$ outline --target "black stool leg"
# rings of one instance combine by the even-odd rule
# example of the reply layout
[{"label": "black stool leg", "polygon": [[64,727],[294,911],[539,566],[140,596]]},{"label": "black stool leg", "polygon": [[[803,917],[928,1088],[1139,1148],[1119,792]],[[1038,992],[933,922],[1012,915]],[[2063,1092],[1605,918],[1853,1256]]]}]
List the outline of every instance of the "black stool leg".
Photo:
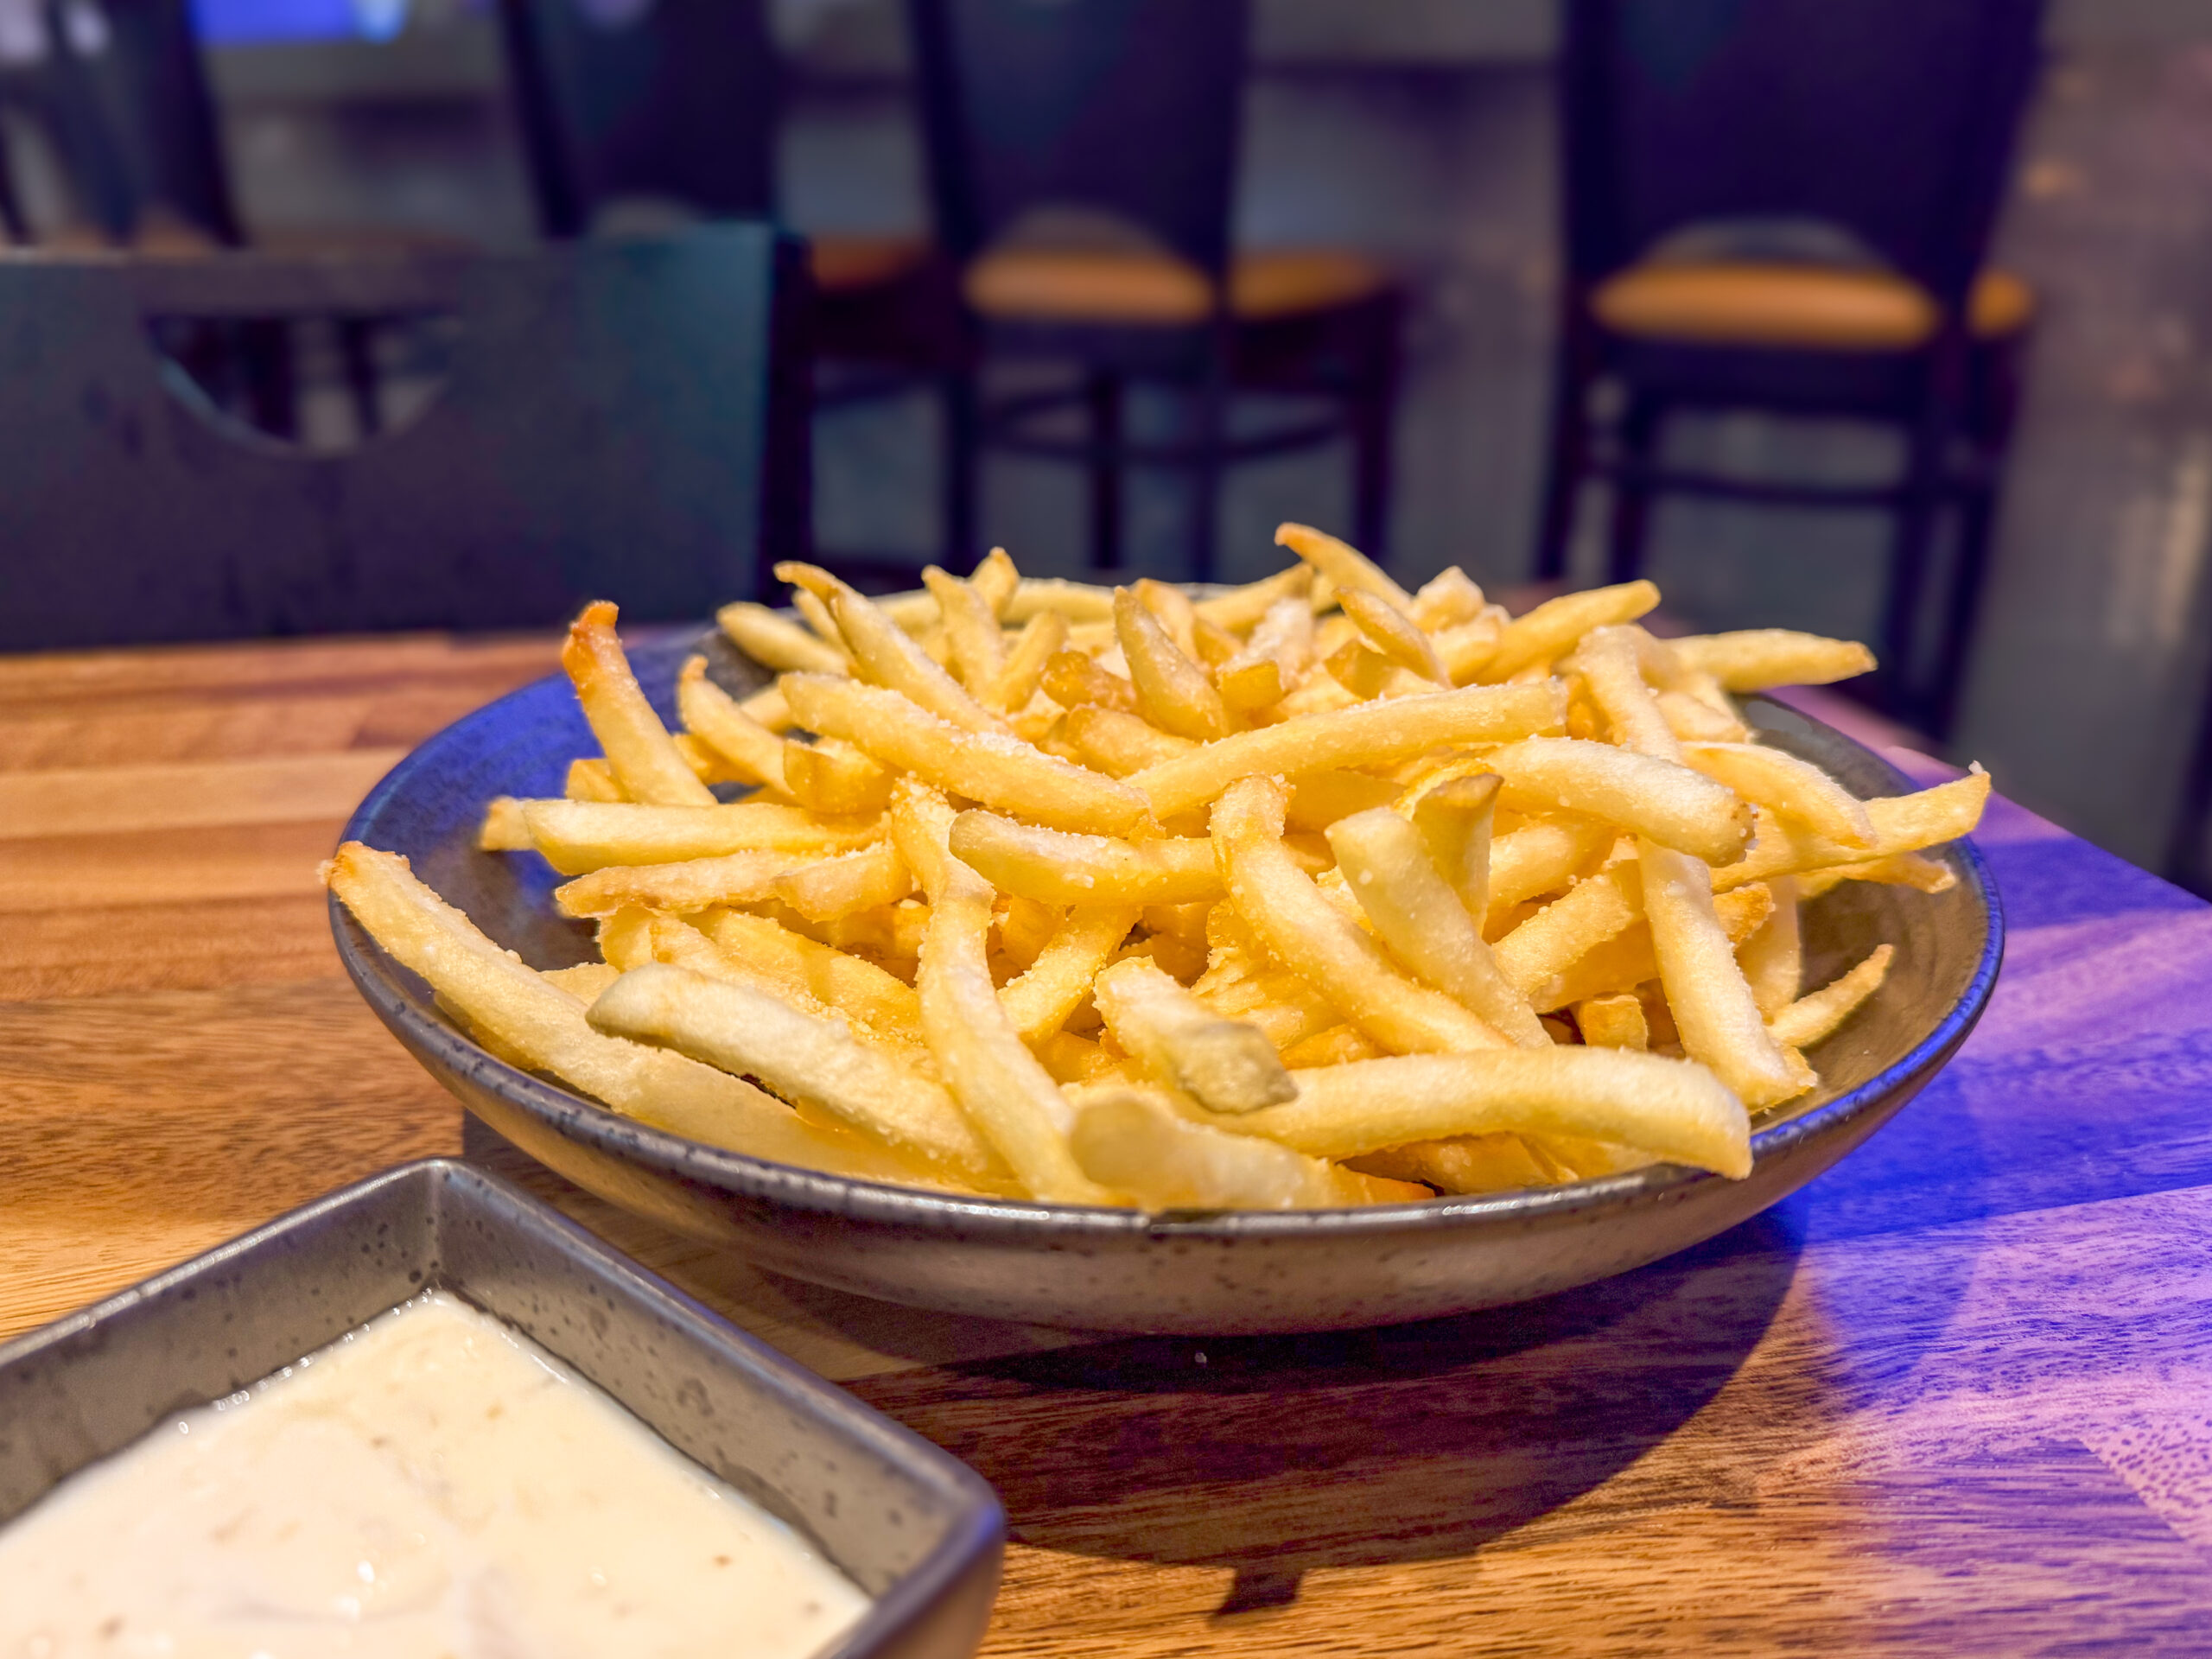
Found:
[{"label": "black stool leg", "polygon": [[1378,563],[1387,563],[1389,518],[1393,480],[1393,446],[1400,305],[1395,295],[1376,307],[1367,347],[1368,361],[1350,411],[1354,451],[1354,531],[1358,547]]},{"label": "black stool leg", "polygon": [[1198,394],[1197,409],[1196,460],[1192,495],[1192,579],[1201,583],[1215,581],[1217,555],[1219,499],[1227,436],[1227,388],[1217,378],[1203,385]]},{"label": "black stool leg", "polygon": [[1102,571],[1119,569],[1122,551],[1122,484],[1124,386],[1120,376],[1106,372],[1092,372],[1086,379],[1085,396],[1090,427],[1090,569]]},{"label": "black stool leg", "polygon": [[1562,348],[1554,370],[1545,486],[1541,505],[1534,575],[1538,581],[1554,581],[1566,576],[1567,556],[1575,526],[1576,509],[1587,467],[1588,439],[1586,407],[1589,388],[1580,374],[1577,353]]},{"label": "black stool leg", "polygon": [[941,480],[944,569],[966,572],[976,561],[978,442],[977,392],[972,375],[956,371],[940,378],[939,392],[944,425]]},{"label": "black stool leg", "polygon": [[1656,399],[1632,393],[1619,425],[1619,450],[1625,470],[1613,478],[1608,556],[1610,582],[1630,582],[1641,574],[1653,494],[1642,473],[1655,460],[1665,410]]},{"label": "black stool leg", "polygon": [[1896,512],[1877,691],[1884,711],[1916,726],[1933,724],[1931,702],[1918,667],[1919,619],[1928,585],[1928,563],[1942,508],[1941,469],[1945,441],[1944,423],[1931,414],[1918,423],[1910,439],[1906,473]]},{"label": "black stool leg", "polygon": [[376,435],[381,429],[380,378],[376,360],[376,340],[379,321],[374,317],[353,316],[338,318],[336,324],[340,354],[359,432],[365,438]]}]

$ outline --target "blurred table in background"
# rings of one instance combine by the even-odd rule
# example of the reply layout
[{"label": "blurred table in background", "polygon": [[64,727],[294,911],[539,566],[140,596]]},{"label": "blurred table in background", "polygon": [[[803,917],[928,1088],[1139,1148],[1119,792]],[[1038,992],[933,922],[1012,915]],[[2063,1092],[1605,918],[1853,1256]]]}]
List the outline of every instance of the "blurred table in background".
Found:
[{"label": "blurred table in background", "polygon": [[418,637],[0,659],[0,1338],[16,1333],[396,1160],[461,1151],[525,1183],[715,1306],[970,1462],[1002,1493],[1014,1536],[989,1652],[1040,1656],[1462,1652],[1592,1654],[2202,1652],[2212,1607],[2212,909],[2000,801],[1981,836],[2013,928],[2005,974],[1980,1029],[1917,1103],[1834,1173],[1722,1239],[1635,1274],[1524,1307],[1378,1332],[1274,1340],[1092,1339],[892,1308],[766,1275],[607,1209],[474,1129],[359,1001],[337,964],[314,873],[355,799],[404,749],[478,702],[554,666],[551,639],[474,643]]}]

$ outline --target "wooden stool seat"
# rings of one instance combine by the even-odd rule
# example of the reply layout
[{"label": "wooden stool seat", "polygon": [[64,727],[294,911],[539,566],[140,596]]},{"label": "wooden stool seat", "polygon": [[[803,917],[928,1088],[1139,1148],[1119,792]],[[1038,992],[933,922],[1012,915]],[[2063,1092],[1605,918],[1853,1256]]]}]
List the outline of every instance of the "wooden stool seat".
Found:
[{"label": "wooden stool seat", "polygon": [[[1643,340],[1810,351],[1895,353],[1923,346],[1937,331],[1940,308],[1921,286],[1889,272],[1805,264],[1746,263],[1649,264],[1630,268],[1599,284],[1591,298],[1598,321],[1616,334]],[[2018,333],[2033,315],[2033,290],[2012,273],[1993,268],[1980,274],[1969,296],[1969,326],[1976,338],[1993,339]]]},{"label": "wooden stool seat", "polygon": [[817,288],[825,293],[846,293],[880,287],[913,274],[924,265],[930,257],[931,243],[918,237],[842,235],[815,236],[809,243],[809,266]]},{"label": "wooden stool seat", "polygon": [[[1214,284],[1198,267],[1173,254],[1141,250],[1013,246],[987,251],[970,264],[963,281],[966,298],[979,314],[997,319],[1170,327],[1203,323],[1213,308]],[[1389,289],[1391,279],[1384,267],[1349,251],[1320,249],[1260,251],[1236,256],[1230,279],[1230,310],[1241,321],[1263,321],[1325,311],[1375,297]]]}]

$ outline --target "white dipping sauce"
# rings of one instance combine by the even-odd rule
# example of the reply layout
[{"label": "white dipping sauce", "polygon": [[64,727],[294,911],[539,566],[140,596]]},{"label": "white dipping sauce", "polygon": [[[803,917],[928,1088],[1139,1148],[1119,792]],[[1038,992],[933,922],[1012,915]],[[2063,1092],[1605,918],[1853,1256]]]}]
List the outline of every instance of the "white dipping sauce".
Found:
[{"label": "white dipping sauce", "polygon": [[494,1319],[442,1293],[418,1297],[241,1394],[178,1419],[62,1484],[0,1534],[0,1659],[78,1659],[79,1656],[159,1656],[168,1659],[296,1659],[331,1654],[395,1659],[653,1659],[659,1655],[802,1659],[835,1640],[866,1611],[865,1596],[778,1521],[671,1448],[610,1399]]}]

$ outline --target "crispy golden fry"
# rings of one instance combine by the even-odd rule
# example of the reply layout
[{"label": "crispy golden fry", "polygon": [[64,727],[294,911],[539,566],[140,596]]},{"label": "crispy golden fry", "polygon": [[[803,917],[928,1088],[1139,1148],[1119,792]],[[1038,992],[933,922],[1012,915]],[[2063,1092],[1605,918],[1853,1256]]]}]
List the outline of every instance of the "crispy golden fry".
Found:
[{"label": "crispy golden fry", "polygon": [[1289,1045],[1281,1052],[1286,1069],[1298,1070],[1341,1065],[1380,1057],[1386,1052],[1358,1028],[1351,1024],[1340,1024],[1325,1028]]},{"label": "crispy golden fry", "polygon": [[512,797],[495,797],[487,806],[476,842],[478,849],[487,852],[530,850],[534,845],[523,810],[524,803]]},{"label": "crispy golden fry", "polygon": [[631,798],[613,776],[611,767],[603,758],[586,757],[572,761],[564,781],[564,797],[572,800],[596,802],[622,802]]},{"label": "crispy golden fry", "polygon": [[1107,834],[1125,834],[1145,815],[1146,797],[1127,785],[1047,755],[1010,736],[966,732],[939,721],[897,692],[823,677],[792,674],[784,680],[785,694],[798,720],[810,729],[853,743],[880,762],[981,803],[1056,828]]},{"label": "crispy golden fry", "polygon": [[787,930],[769,918],[740,911],[721,910],[702,917],[701,930],[725,955],[747,964],[765,978],[835,1008],[877,1030],[920,1041],[920,1003],[912,988],[875,964]]},{"label": "crispy golden fry", "polygon": [[1680,763],[1685,759],[1679,744],[1643,680],[1643,648],[1657,645],[1644,631],[1631,625],[1613,625],[1593,629],[1583,638],[1567,664],[1603,715],[1610,741],[1641,754]]},{"label": "crispy golden fry", "polygon": [[1872,846],[1875,831],[1865,804],[1812,764],[1773,748],[1753,744],[1694,743],[1682,746],[1683,759],[1694,769],[1729,787],[1744,799],[1802,823],[1817,836],[1862,849]]},{"label": "crispy golden fry", "polygon": [[912,877],[895,848],[885,842],[841,856],[820,859],[798,870],[777,877],[772,886],[772,896],[812,922],[828,922],[862,911],[893,904],[913,891]]},{"label": "crispy golden fry", "polygon": [[986,705],[998,714],[1011,715],[1026,708],[1039,690],[1046,664],[1052,658],[1064,649],[1067,635],[1067,621],[1059,613],[1046,611],[1030,619],[1007,652],[1000,675],[981,698]]},{"label": "crispy golden fry", "polygon": [[1000,890],[1030,899],[1058,905],[1179,905],[1219,897],[1224,891],[1211,842],[1205,838],[1166,838],[1135,842],[1038,829],[988,812],[963,812],[953,823],[950,838],[953,852]]},{"label": "crispy golden fry", "polygon": [[796,670],[843,675],[850,671],[850,658],[841,645],[827,643],[807,629],[764,606],[743,601],[726,605],[716,613],[717,624],[734,645],[772,672]]},{"label": "crispy golden fry", "polygon": [[1065,735],[1089,768],[1121,779],[1194,751],[1197,745],[1164,732],[1135,715],[1109,708],[1086,705],[1071,709],[1065,718]]},{"label": "crispy golden fry", "polygon": [[555,889],[555,903],[562,914],[575,918],[599,918],[631,905],[683,914],[720,906],[752,903],[772,896],[777,878],[803,869],[816,861],[814,855],[801,852],[746,851],[722,856],[643,866],[607,865]]},{"label": "crispy golden fry", "polygon": [[999,997],[1007,1019],[1024,1040],[1035,1044],[1060,1028],[1090,996],[1092,982],[1119,950],[1140,916],[1138,906],[1109,904],[1073,907],[1030,967],[1000,989]]},{"label": "crispy golden fry", "polygon": [[707,678],[705,658],[695,655],[683,664],[677,683],[677,711],[690,733],[720,755],[748,782],[781,785],[786,782],[785,741],[744,712],[738,702]]},{"label": "crispy golden fry", "polygon": [[1217,593],[1194,601],[1197,614],[1231,632],[1254,628],[1270,610],[1286,598],[1309,601],[1315,579],[1312,568],[1301,562],[1256,582]]},{"label": "crispy golden fry", "polygon": [[1711,869],[1696,858],[1645,839],[1640,849],[1644,908],[1667,999],[1688,1054],[1707,1066],[1750,1108],[1764,1108],[1802,1092],[1812,1081],[1801,1066],[1792,1067],[1768,1032],[1714,906]]},{"label": "crispy golden fry", "polygon": [[1620,934],[1643,918],[1640,870],[1634,860],[1625,860],[1582,880],[1497,941],[1493,948],[1495,963],[1507,982],[1524,997],[1541,998],[1548,984],[1599,945]]},{"label": "crispy golden fry", "polygon": [[1411,822],[1421,837],[1437,874],[1458,898],[1478,930],[1488,916],[1491,900],[1490,866],[1495,806],[1502,785],[1494,773],[1483,772],[1448,778],[1421,791],[1411,803]]},{"label": "crispy golden fry", "polygon": [[1567,654],[1592,629],[1631,621],[1654,609],[1659,600],[1658,589],[1647,580],[1562,595],[1541,603],[1503,626],[1496,647],[1478,671],[1484,682],[1494,683]]},{"label": "crispy golden fry", "polygon": [[1545,1046],[1551,1042],[1525,996],[1507,979],[1463,903],[1431,861],[1421,831],[1389,808],[1378,808],[1343,819],[1331,828],[1327,836],[1352,892],[1389,951],[1427,984],[1450,995],[1520,1046]]},{"label": "crispy golden fry", "polygon": [[1134,715],[1141,712],[1137,690],[1130,681],[1103,668],[1079,651],[1065,650],[1053,654],[1047,661],[1039,683],[1046,695],[1069,709],[1094,706]]},{"label": "crispy golden fry", "polygon": [[884,834],[880,818],[864,817],[825,820],[795,807],[754,802],[697,806],[661,806],[632,803],[600,803],[554,799],[518,804],[531,843],[561,874],[575,876],[611,866],[659,865],[713,858],[748,850],[834,855],[866,846]]},{"label": "crispy golden fry", "polygon": [[1486,607],[1482,613],[1466,621],[1439,631],[1433,637],[1433,645],[1451,684],[1463,687],[1477,680],[1493,656],[1503,637],[1504,623],[1502,607]]},{"label": "crispy golden fry", "polygon": [[1748,1119],[1740,1102],[1703,1065],[1631,1051],[1576,1046],[1466,1055],[1406,1055],[1297,1072],[1300,1096],[1291,1103],[1217,1121],[1225,1129],[1266,1137],[1316,1157],[1352,1158],[1414,1141],[1490,1133],[1577,1135],[1632,1144],[1658,1157],[1740,1179],[1751,1171]]},{"label": "crispy golden fry", "polygon": [[1159,1082],[1185,1093],[1210,1112],[1248,1112],[1292,1099],[1297,1092],[1269,1040],[1255,1025],[1217,1015],[1159,967],[1135,958],[1124,958],[1099,973],[1093,992],[1107,1027],[1122,1047]]},{"label": "crispy golden fry", "polygon": [[1484,592],[1457,565],[1440,572],[1415,593],[1407,613],[1417,626],[1431,634],[1474,620],[1485,610]]},{"label": "crispy golden fry", "polygon": [[1739,856],[1751,826],[1751,813],[1730,789],[1680,764],[1604,743],[1570,738],[1530,738],[1495,751],[1485,761],[1503,780],[1503,804],[1535,812],[1557,809],[1601,820],[1703,860],[1722,863]]},{"label": "crispy golden fry", "polygon": [[1313,662],[1314,626],[1311,607],[1303,594],[1294,594],[1274,601],[1251,630],[1243,651],[1224,665],[1217,680],[1228,680],[1258,672],[1268,664],[1274,664],[1275,679],[1284,693],[1299,682]]},{"label": "crispy golden fry", "polygon": [[1351,1161],[1351,1166],[1371,1174],[1425,1183],[1446,1194],[1471,1194],[1514,1191],[1554,1184],[1552,1166],[1537,1157],[1523,1138],[1506,1133],[1416,1142],[1368,1154]]},{"label": "crispy golden fry", "polygon": [[1559,728],[1566,718],[1562,693],[1551,685],[1471,688],[1295,717],[1262,729],[1236,734],[1135,775],[1128,781],[1146,796],[1155,816],[1164,819],[1206,804],[1241,779],[1388,764],[1452,744],[1506,742]]},{"label": "crispy golden fry", "polygon": [[[1591,950],[1534,989],[1530,999],[1541,1014],[1548,1014],[1593,998],[1628,993],[1656,982],[1661,972],[1647,922],[1639,921]],[[1719,919],[1732,944],[1741,944],[1770,918],[1774,906],[1766,886],[1754,886],[1717,895],[1714,903]],[[1666,1039],[1654,1033],[1653,1042],[1675,1039],[1670,1020]]]},{"label": "crispy golden fry", "polygon": [[1868,957],[1823,988],[1796,1000],[1770,1018],[1769,1030],[1777,1041],[1801,1050],[1829,1036],[1882,985],[1895,953],[1893,946],[1886,943],[1878,945]]},{"label": "crispy golden fry", "polygon": [[1797,875],[1833,867],[1872,863],[1952,840],[1971,832],[1979,822],[1991,789],[1988,776],[1977,768],[1960,779],[1905,796],[1872,799],[1864,803],[1875,832],[1873,848],[1853,848],[1830,840],[1769,813],[1758,816],[1754,843],[1744,858],[1712,872],[1716,891],[1786,874]]},{"label": "crispy golden fry", "polygon": [[1204,742],[1224,735],[1230,728],[1228,709],[1198,664],[1187,656],[1134,588],[1122,588],[1116,594],[1116,623],[1118,639],[1137,694],[1140,712],[1154,724],[1176,735]]},{"label": "crispy golden fry", "polygon": [[1656,702],[1675,736],[1681,742],[1746,742],[1751,741],[1751,730],[1739,718],[1684,692],[1669,690],[1657,693]]},{"label": "crispy golden fry", "polygon": [[1008,625],[1020,625],[1042,612],[1052,611],[1062,614],[1070,624],[1111,620],[1113,601],[1111,588],[1054,578],[1022,577],[1001,613],[1001,621]]},{"label": "crispy golden fry", "polygon": [[326,882],[382,948],[463,1012],[469,1020],[543,1070],[622,1113],[666,1130],[764,1160],[865,1179],[937,1185],[945,1183],[914,1160],[850,1135],[812,1125],[747,1083],[680,1056],[607,1037],[589,1027],[582,1002],[512,957],[410,874],[405,860],[349,842],[323,869]]},{"label": "crispy golden fry", "polygon": [[631,799],[657,804],[715,804],[715,798],[683,760],[637,683],[614,630],[618,613],[613,605],[601,602],[588,606],[571,627],[562,653],[563,664],[574,683],[585,715],[606,753],[614,778]]},{"label": "crispy golden fry", "polygon": [[734,1076],[750,1076],[787,1098],[823,1109],[861,1133],[891,1147],[919,1154],[964,1182],[1004,1182],[1005,1166],[982,1141],[944,1087],[855,1038],[843,1024],[800,1012],[773,995],[657,961],[624,973],[591,1007],[588,1019],[597,1032],[677,1052]]},{"label": "crispy golden fry", "polygon": [[855,747],[832,738],[811,745],[786,740],[783,751],[783,779],[788,791],[800,804],[823,815],[876,813],[888,806],[894,775]]},{"label": "crispy golden fry", "polygon": [[1639,1050],[1649,1047],[1649,1029],[1641,1001],[1633,994],[1623,993],[1585,999],[1573,1005],[1576,1023],[1585,1043],[1591,1046]]},{"label": "crispy golden fry", "polygon": [[1485,938],[1497,940],[1516,907],[1542,895],[1561,890],[1577,875],[1589,868],[1615,844],[1615,831],[1593,819],[1568,817],[1529,822],[1494,836],[1490,846],[1490,908],[1484,929]]},{"label": "crispy golden fry", "polygon": [[1779,685],[1829,683],[1871,671],[1878,665],[1872,653],[1863,645],[1779,629],[1761,629],[1677,639],[1669,642],[1676,658],[1686,666],[1712,675],[1727,692],[1749,692]]},{"label": "crispy golden fry", "polygon": [[540,976],[558,987],[587,1006],[618,976],[620,970],[607,963],[587,963],[560,969],[548,970]]},{"label": "crispy golden fry", "polygon": [[1099,1080],[1119,1075],[1127,1062],[1109,1056],[1097,1043],[1068,1032],[1060,1030],[1035,1046],[1033,1051],[1052,1077],[1064,1085]]},{"label": "crispy golden fry", "polygon": [[938,599],[954,669],[961,686],[985,706],[1004,666],[1005,647],[996,611],[977,588],[932,565],[921,573],[929,592]]},{"label": "crispy golden fry", "polygon": [[940,1070],[971,1122],[998,1152],[1031,1195],[1050,1202],[1110,1204],[1114,1195],[1084,1174],[1067,1142],[1073,1115],[1050,1075],[1031,1052],[1005,1011],[991,978],[985,953],[994,899],[991,887],[950,853],[945,842],[953,813],[941,794],[908,781],[902,782],[893,805],[894,833],[902,854],[924,883],[931,907],[918,982],[925,1034]]},{"label": "crispy golden fry", "polygon": [[1798,997],[1801,987],[1802,949],[1796,881],[1783,876],[1767,884],[1774,902],[1774,911],[1759,929],[1738,946],[1737,956],[1760,1014],[1769,1020]]},{"label": "crispy golden fry", "polygon": [[1369,773],[1337,770],[1306,773],[1293,780],[1285,822],[1292,830],[1319,832],[1344,817],[1396,801],[1402,791],[1399,785]]},{"label": "crispy golden fry", "polygon": [[1344,594],[1341,602],[1344,613],[1352,620],[1374,651],[1399,668],[1440,686],[1449,688],[1452,683],[1430,639],[1401,609],[1368,593],[1351,589]]},{"label": "crispy golden fry", "polygon": [[1105,1186],[1128,1192],[1147,1209],[1267,1209],[1346,1207],[1426,1198],[1427,1189],[1350,1170],[1266,1141],[1230,1135],[1182,1116],[1155,1095],[1122,1084],[1093,1084],[1082,1089],[1071,1143],[1085,1173]]},{"label": "crispy golden fry", "polygon": [[1945,893],[1956,885],[1956,874],[1948,866],[1919,853],[1903,853],[1857,863],[1827,867],[1800,877],[1775,879],[1794,880],[1802,900],[1815,898],[1847,880],[1865,880],[1885,885],[1907,886],[1926,893]]},{"label": "crispy golden fry", "polygon": [[1368,558],[1339,539],[1300,524],[1285,523],[1278,526],[1274,538],[1277,545],[1287,547],[1340,591],[1363,591],[1384,600],[1401,611],[1411,610],[1414,599]]},{"label": "crispy golden fry", "polygon": [[838,582],[826,601],[853,657],[855,677],[901,695],[920,708],[963,731],[977,734],[1005,734],[1007,729],[1005,720],[983,707],[866,596]]},{"label": "crispy golden fry", "polygon": [[1212,810],[1212,836],[1230,900],[1270,957],[1299,975],[1386,1049],[1399,1052],[1434,1052],[1510,1046],[1510,1040],[1468,1008],[1399,971],[1370,937],[1330,900],[1292,860],[1281,840],[1287,789],[1276,779],[1249,777],[1230,786]]},{"label": "crispy golden fry", "polygon": [[829,646],[841,652],[844,651],[842,634],[827,604],[827,594],[833,590],[825,585],[821,591],[802,587],[794,589],[791,595],[794,608],[816,637]]}]

